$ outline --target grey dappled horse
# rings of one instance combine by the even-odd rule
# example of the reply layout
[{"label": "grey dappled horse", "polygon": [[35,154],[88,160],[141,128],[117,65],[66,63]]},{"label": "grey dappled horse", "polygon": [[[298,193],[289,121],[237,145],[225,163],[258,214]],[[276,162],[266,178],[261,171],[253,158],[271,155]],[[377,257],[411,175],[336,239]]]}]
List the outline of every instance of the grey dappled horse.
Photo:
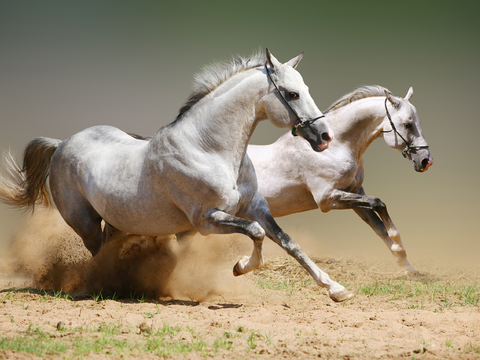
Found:
[{"label": "grey dappled horse", "polygon": [[[294,69],[302,58],[302,54],[281,65],[268,50],[266,56],[256,55],[248,59],[238,58],[231,62],[214,66],[197,76],[195,90],[181,110],[176,120],[160,129],[149,142],[135,139],[123,131],[110,126],[96,126],[82,131],[63,141],[46,138],[36,138],[25,148],[24,169],[19,169],[10,158],[9,171],[0,182],[0,196],[4,203],[32,209],[35,203],[49,202],[46,181],[47,173],[52,197],[62,217],[81,237],[86,246],[94,256],[109,237],[133,234],[152,236],[166,236],[196,231],[202,234],[244,233],[255,242],[251,257],[243,257],[234,268],[234,274],[241,275],[263,265],[262,246],[265,234],[301,263],[320,286],[328,288],[330,299],[342,301],[354,296],[351,292],[329,278],[276,223],[270,213],[265,199],[258,193],[254,168],[246,153],[247,143],[258,122],[268,119],[277,127],[291,129],[307,141],[311,150],[318,151],[326,149],[332,137],[300,74]],[[106,225],[102,233],[102,220]]]},{"label": "grey dappled horse", "polygon": [[299,139],[287,132],[274,143],[266,146],[248,145],[247,153],[254,165],[259,186],[258,190],[265,198],[274,217],[282,216],[319,208],[324,212],[336,209],[353,209],[382,239],[391,251],[399,265],[406,271],[407,275],[414,275],[417,271],[409,262],[399,233],[388,214],[385,204],[378,198],[366,195],[363,188],[364,172],[362,156],[373,140],[382,136],[389,147],[400,150],[413,164],[415,171],[424,172],[434,163],[421,129],[416,109],[409,101],[414,92],[411,87],[404,99],[394,96],[385,88],[378,86],[367,86],[356,89],[333,104],[325,113],[327,121],[336,136],[328,149],[322,152],[314,152]]}]

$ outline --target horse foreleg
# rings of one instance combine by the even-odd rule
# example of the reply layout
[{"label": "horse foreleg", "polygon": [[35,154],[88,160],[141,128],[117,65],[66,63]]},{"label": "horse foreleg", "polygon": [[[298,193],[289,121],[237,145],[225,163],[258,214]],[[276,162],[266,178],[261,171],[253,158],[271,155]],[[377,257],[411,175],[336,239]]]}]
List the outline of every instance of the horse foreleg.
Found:
[{"label": "horse foreleg", "polygon": [[[387,211],[386,205],[378,198],[366,195],[361,186],[356,193],[351,193],[339,190],[335,190],[331,197],[329,205],[331,209],[354,209],[355,211],[366,210],[366,212],[357,212],[361,218],[369,224],[372,228],[383,240],[397,260],[397,263],[405,269],[409,275],[418,272],[406,259],[406,253],[401,238],[399,230],[396,228]],[[375,211],[380,218],[380,220],[375,213]]]},{"label": "horse foreleg", "polygon": [[331,209],[349,209],[362,208],[375,211],[380,217],[385,227],[389,237],[394,241],[391,247],[391,251],[402,251],[403,249],[401,245],[400,233],[393,223],[387,211],[386,205],[378,198],[365,195],[362,189],[359,189],[359,193],[352,193],[339,190],[334,190],[328,205]]},{"label": "horse foreleg", "polygon": [[263,256],[263,240],[254,240],[254,247],[251,256],[245,256],[237,262],[234,267],[233,272],[234,276],[239,276],[249,272],[253,270],[258,269],[262,267],[264,263]]},{"label": "horse foreleg", "polygon": [[203,229],[211,233],[223,234],[232,233],[242,233],[250,237],[254,242],[254,248],[251,256],[242,258],[235,266],[233,272],[235,276],[238,276],[259,268],[263,265],[262,249],[265,232],[258,222],[237,217],[216,209],[215,209],[206,213],[207,222],[205,224]]},{"label": "horse foreleg", "polygon": [[406,252],[400,238],[399,243],[403,250],[399,251],[392,251],[392,246],[394,243],[390,237],[389,237],[384,225],[380,218],[376,215],[374,211],[367,209],[363,209],[357,208],[353,209],[361,219],[365,221],[384,242],[385,244],[390,250],[392,254],[395,258],[398,265],[403,268],[408,276],[413,276],[418,274],[418,270],[413,266],[410,263],[407,259]]},{"label": "horse foreleg", "polygon": [[343,286],[330,279],[329,275],[323,271],[312,261],[295,241],[279,227],[271,214],[266,200],[258,192],[245,212],[245,216],[256,221],[265,229],[266,235],[287,252],[291,256],[297,260],[307,271],[314,279],[318,285],[328,289],[329,297],[336,302],[340,302],[351,298],[355,295]]}]

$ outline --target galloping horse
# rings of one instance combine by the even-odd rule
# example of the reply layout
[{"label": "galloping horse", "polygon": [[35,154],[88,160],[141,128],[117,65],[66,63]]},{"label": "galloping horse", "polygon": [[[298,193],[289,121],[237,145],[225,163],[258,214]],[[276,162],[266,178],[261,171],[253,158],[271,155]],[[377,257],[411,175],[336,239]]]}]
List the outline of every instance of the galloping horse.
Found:
[{"label": "galloping horse", "polygon": [[[82,131],[63,141],[46,138],[36,138],[25,149],[23,170],[18,168],[10,158],[8,172],[0,183],[0,198],[4,203],[31,209],[37,203],[50,204],[46,183],[47,174],[53,200],[64,220],[79,234],[88,250],[95,255],[110,235],[133,234],[152,236],[166,236],[192,231],[208,234],[243,233],[253,239],[254,247],[251,257],[244,257],[234,266],[234,273],[239,276],[263,265],[262,247],[265,234],[301,263],[319,285],[328,289],[330,298],[341,302],[353,296],[351,292],[329,278],[276,223],[271,215],[266,200],[258,193],[254,168],[246,153],[247,144],[258,122],[268,119],[277,127],[290,129],[304,139],[315,152],[325,150],[332,137],[320,111],[315,104],[300,74],[294,69],[302,58],[302,54],[282,65],[267,49],[266,56],[256,55],[248,59],[238,58],[231,62],[211,67],[196,78],[196,88],[183,107],[175,121],[161,128],[149,142],[135,139],[123,131],[110,126],[95,126]],[[102,232],[102,220],[106,228]]]},{"label": "galloping horse", "polygon": [[258,190],[266,199],[273,217],[277,217],[319,208],[324,212],[336,209],[353,209],[383,240],[407,275],[413,275],[418,272],[409,262],[399,233],[388,214],[385,204],[378,197],[366,196],[363,188],[364,172],[362,156],[370,144],[379,137],[383,137],[387,145],[402,152],[404,156],[412,162],[415,170],[421,172],[425,171],[434,163],[422,132],[416,109],[410,102],[413,92],[411,87],[404,99],[394,96],[385,88],[378,86],[361,87],[339,99],[325,112],[326,120],[333,130],[335,137],[328,149],[321,152],[314,152],[301,140],[287,132],[274,143],[266,146],[248,145],[247,153],[254,165],[259,186]]}]

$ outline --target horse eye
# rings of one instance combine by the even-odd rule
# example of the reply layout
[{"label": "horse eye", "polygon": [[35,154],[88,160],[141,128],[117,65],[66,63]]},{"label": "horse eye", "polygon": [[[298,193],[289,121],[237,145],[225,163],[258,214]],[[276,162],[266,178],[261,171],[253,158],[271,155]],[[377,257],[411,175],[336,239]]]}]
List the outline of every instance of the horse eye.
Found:
[{"label": "horse eye", "polygon": [[299,98],[299,94],[295,92],[289,92],[288,94],[291,99],[294,99]]},{"label": "horse eye", "polygon": [[413,128],[413,124],[411,123],[405,123],[405,128],[408,129],[412,129]]}]

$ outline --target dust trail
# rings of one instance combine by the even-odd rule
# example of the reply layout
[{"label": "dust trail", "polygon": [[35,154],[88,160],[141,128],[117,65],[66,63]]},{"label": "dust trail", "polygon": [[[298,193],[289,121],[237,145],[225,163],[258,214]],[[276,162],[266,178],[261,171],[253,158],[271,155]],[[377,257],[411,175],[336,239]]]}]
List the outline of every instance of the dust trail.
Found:
[{"label": "dust trail", "polygon": [[136,236],[130,236],[125,239],[112,241],[104,245],[99,254],[93,258],[84,246],[81,240],[62,219],[57,211],[40,211],[35,212],[34,216],[27,220],[23,228],[14,238],[6,258],[0,261],[0,274],[33,277],[33,286],[45,289],[50,289],[91,294],[101,291],[104,295],[113,294],[126,296],[143,294],[151,298],[171,298],[204,301],[214,296],[234,296],[248,290],[251,285],[245,277],[234,278],[232,271],[233,266],[243,255],[250,254],[252,247],[251,240],[243,236],[212,236],[208,237],[196,236],[188,248],[181,250],[174,237],[165,239]]},{"label": "dust trail", "polygon": [[194,301],[205,301],[213,296],[238,294],[248,288],[247,282],[241,278],[234,278],[232,271],[233,266],[243,253],[239,251],[242,244],[231,237],[208,237],[196,236],[188,249],[182,250],[174,238],[167,238],[163,239],[137,236],[131,236],[125,239],[113,241],[106,244],[97,256],[87,264],[85,278],[85,292],[89,293],[101,291],[108,294],[116,293],[127,297],[130,293],[144,294],[152,298],[163,298],[186,299]]},{"label": "dust trail", "polygon": [[226,235],[208,236],[209,237],[196,236],[193,241],[190,247],[179,257],[180,261],[172,277],[173,282],[176,284],[173,295],[177,298],[185,298],[186,295],[189,299],[199,301],[206,300],[212,296],[220,295],[232,297],[243,294],[252,289],[252,285],[249,281],[247,276],[233,277],[233,267],[240,258],[244,255],[250,255],[253,247],[252,241],[245,236],[239,235],[224,236]]},{"label": "dust trail", "polygon": [[72,231],[55,210],[37,210],[34,215],[25,221],[22,229],[14,238],[7,253],[7,258],[3,259],[4,271],[10,275],[18,275],[29,276],[33,278],[32,286],[41,288],[68,291],[74,291],[83,287],[83,269],[91,256],[80,240]]}]

